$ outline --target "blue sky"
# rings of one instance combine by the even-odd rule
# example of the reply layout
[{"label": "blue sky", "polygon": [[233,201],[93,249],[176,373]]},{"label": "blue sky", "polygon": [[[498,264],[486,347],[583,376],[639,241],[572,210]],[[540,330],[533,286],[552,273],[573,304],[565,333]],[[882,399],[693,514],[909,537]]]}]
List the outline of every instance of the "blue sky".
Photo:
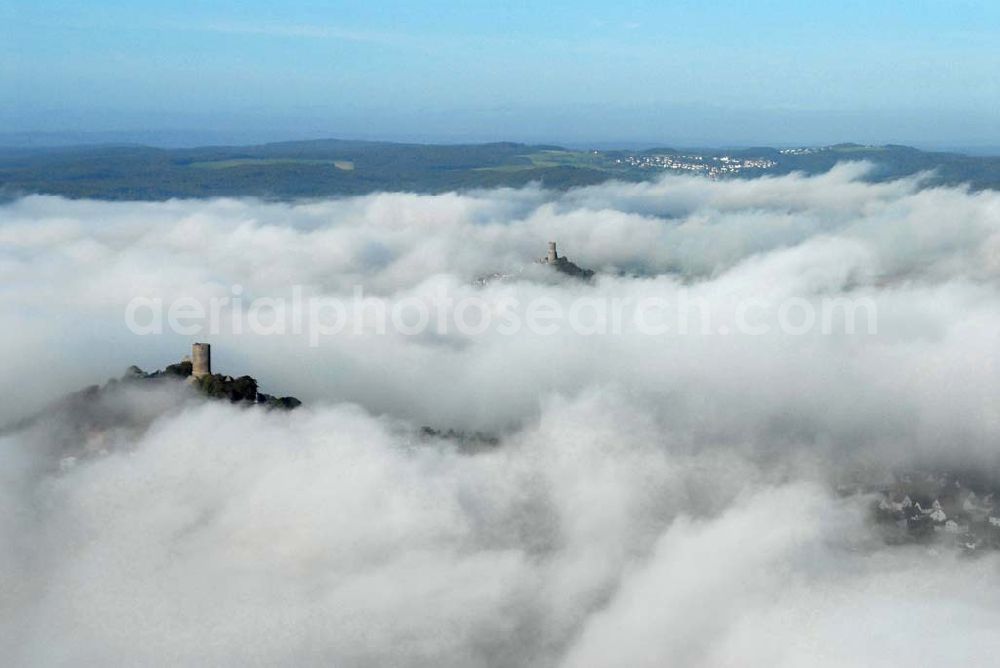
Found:
[{"label": "blue sky", "polygon": [[1000,2],[980,0],[839,0],[835,2],[718,0],[641,2],[439,2],[194,2],[6,0],[0,4],[0,119],[6,132],[146,132],[252,140],[307,136],[331,136],[448,141],[504,139],[602,144],[619,142],[697,144],[904,142],[928,146],[1000,146]]}]

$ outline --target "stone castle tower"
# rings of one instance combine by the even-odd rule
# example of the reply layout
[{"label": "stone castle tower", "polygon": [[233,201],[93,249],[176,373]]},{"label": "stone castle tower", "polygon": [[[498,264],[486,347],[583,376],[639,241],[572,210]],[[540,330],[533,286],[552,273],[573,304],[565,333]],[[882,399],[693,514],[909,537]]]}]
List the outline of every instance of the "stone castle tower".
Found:
[{"label": "stone castle tower", "polygon": [[547,255],[537,261],[542,264],[550,266],[562,273],[588,280],[594,276],[594,272],[588,269],[584,269],[569,260],[565,256],[560,257],[557,252],[556,242],[550,241],[548,245]]},{"label": "stone castle tower", "polygon": [[211,344],[195,342],[192,347],[192,354],[191,358],[192,366],[192,376],[195,378],[200,378],[211,374]]}]

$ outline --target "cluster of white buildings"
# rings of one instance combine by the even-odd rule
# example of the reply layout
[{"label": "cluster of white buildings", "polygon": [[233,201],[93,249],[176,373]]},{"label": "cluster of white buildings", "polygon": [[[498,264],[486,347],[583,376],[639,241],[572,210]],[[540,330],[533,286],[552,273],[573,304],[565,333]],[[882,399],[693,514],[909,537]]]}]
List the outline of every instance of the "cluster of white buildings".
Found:
[{"label": "cluster of white buildings", "polygon": [[1000,548],[1000,508],[994,502],[993,495],[977,496],[974,492],[962,488],[957,481],[945,489],[940,490],[945,493],[939,498],[931,498],[924,495],[924,503],[899,489],[883,494],[876,507],[878,519],[884,522],[893,522],[898,528],[915,536],[923,536],[935,533],[951,534],[958,539],[958,544],[966,549],[972,550],[983,547]]},{"label": "cluster of white buildings", "polygon": [[794,148],[780,149],[779,152],[784,155],[807,155],[817,153],[826,149],[813,147],[804,147],[802,148]]},{"label": "cluster of white buildings", "polygon": [[[829,151],[836,150],[838,146],[821,146],[819,147],[797,147],[781,149],[779,151],[781,155],[798,156],[814,154]],[[872,145],[849,145],[854,148],[870,150],[879,148],[878,146]]]},{"label": "cluster of white buildings", "polygon": [[616,163],[625,166],[643,169],[666,169],[702,173],[712,177],[735,174],[747,169],[772,169],[778,164],[774,161],[763,158],[736,158],[728,156],[718,156],[707,159],[699,155],[674,155],[648,154],[646,155],[635,155],[616,160]]}]

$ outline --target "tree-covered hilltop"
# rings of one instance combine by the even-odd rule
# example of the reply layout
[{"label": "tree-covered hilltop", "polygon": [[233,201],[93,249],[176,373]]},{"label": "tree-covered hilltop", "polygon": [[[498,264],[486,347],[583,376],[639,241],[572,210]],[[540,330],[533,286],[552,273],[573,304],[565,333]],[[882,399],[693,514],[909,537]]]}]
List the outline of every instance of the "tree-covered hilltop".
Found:
[{"label": "tree-covered hilltop", "polygon": [[158,418],[172,411],[180,410],[194,402],[217,400],[257,409],[274,410],[293,410],[302,404],[297,398],[272,396],[259,391],[256,379],[249,376],[234,377],[211,373],[196,379],[192,375],[192,363],[185,360],[168,366],[162,370],[147,373],[135,366],[129,367],[122,377],[109,380],[104,385],[94,385],[67,394],[38,413],[12,424],[0,426],[0,436],[18,431],[26,430],[34,434],[39,448],[49,451],[55,456],[75,458],[112,450],[129,435],[144,432]]},{"label": "tree-covered hilltop", "polygon": [[976,189],[1000,187],[1000,158],[929,152],[902,146],[865,146],[850,144],[782,150],[766,147],[733,150],[656,148],[639,151],[578,151],[555,146],[502,143],[467,145],[436,145],[330,140],[164,150],[138,145],[0,149],[0,194],[8,198],[35,193],[114,200],[159,200],[177,197],[251,196],[279,199],[365,194],[382,191],[429,193],[497,187],[519,187],[535,181],[552,190],[594,184],[613,178],[631,181],[649,179],[670,171],[700,174],[717,178],[738,178],[795,172],[820,173],[845,160],[867,160],[875,165],[869,179],[884,180],[930,171],[929,184],[967,184]]},{"label": "tree-covered hilltop", "polygon": [[221,374],[209,374],[199,377],[192,376],[193,365],[189,360],[167,366],[164,370],[147,373],[134,366],[129,367],[121,381],[110,381],[106,387],[114,387],[118,382],[133,383],[144,381],[175,380],[185,380],[200,393],[210,398],[219,399],[226,399],[234,403],[244,402],[263,405],[268,408],[293,409],[301,405],[301,401],[294,397],[277,397],[259,392],[257,380],[249,376],[234,377]]}]

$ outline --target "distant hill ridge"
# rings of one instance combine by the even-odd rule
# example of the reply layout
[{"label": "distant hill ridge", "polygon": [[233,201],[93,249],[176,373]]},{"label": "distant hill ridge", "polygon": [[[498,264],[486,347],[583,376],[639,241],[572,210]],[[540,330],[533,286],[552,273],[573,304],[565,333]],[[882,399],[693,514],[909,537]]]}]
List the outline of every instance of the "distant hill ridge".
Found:
[{"label": "distant hill ridge", "polygon": [[610,179],[641,182],[673,169],[683,173],[698,173],[717,178],[741,178],[797,172],[822,173],[843,160],[866,160],[875,164],[871,180],[887,180],[922,172],[932,172],[928,185],[968,184],[974,189],[1000,188],[1000,157],[923,151],[907,146],[843,144],[824,147],[711,149],[706,148],[582,151],[552,145],[505,142],[445,145],[329,139],[238,146],[209,146],[197,148],[159,148],[130,144],[24,148],[0,148],[0,194],[6,199],[35,193],[112,200],[155,200],[225,196],[250,196],[279,199],[368,194],[381,191],[432,193],[494,187],[518,187],[535,182],[553,190],[595,184]]}]

